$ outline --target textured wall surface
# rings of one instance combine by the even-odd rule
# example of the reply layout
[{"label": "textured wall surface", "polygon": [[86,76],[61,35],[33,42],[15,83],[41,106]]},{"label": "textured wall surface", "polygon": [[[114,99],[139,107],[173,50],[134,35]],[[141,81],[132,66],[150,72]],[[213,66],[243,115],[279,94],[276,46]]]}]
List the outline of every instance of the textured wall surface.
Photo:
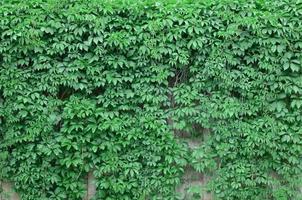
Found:
[{"label": "textured wall surface", "polygon": [[17,193],[13,190],[12,184],[7,182],[1,182],[1,184],[3,191],[0,195],[0,200],[20,200],[20,198]]}]

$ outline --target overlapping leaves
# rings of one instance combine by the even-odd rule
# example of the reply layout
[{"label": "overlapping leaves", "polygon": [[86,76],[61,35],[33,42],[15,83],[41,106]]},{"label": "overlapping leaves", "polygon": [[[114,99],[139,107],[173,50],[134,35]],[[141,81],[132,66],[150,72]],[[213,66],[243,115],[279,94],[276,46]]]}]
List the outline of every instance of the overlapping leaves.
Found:
[{"label": "overlapping leaves", "polygon": [[[190,165],[197,171],[212,176],[208,188],[216,199],[298,199],[299,178],[301,174],[301,124],[302,90],[301,73],[302,53],[301,26],[302,3],[298,1],[248,1],[163,2],[89,1],[52,1],[32,0],[24,2],[4,1],[0,3],[0,98],[1,178],[15,183],[15,187],[23,199],[82,199],[85,193],[84,179],[89,171],[93,171],[96,178],[97,192],[95,199],[178,199],[174,188],[180,184],[182,174],[186,165]],[[178,136],[184,132],[193,138],[205,129],[210,130],[210,135],[202,135],[202,144],[195,149],[189,149]]]}]

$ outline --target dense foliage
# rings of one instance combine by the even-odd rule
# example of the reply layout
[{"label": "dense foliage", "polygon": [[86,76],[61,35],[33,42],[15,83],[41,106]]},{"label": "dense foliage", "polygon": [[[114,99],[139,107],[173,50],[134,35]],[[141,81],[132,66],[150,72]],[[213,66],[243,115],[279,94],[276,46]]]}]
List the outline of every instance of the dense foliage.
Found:
[{"label": "dense foliage", "polygon": [[[191,166],[197,171],[211,176],[211,180],[205,189],[212,191],[214,199],[239,200],[278,200],[299,199],[298,191],[301,180],[302,130],[302,75],[302,1],[280,0],[229,1],[163,2],[108,1],[36,0],[22,1],[5,0],[0,3],[0,178],[14,183],[16,189],[24,200],[65,199],[80,200],[85,194],[84,178],[91,169],[97,180],[97,199],[115,200],[178,199],[175,187],[179,184],[185,167]],[[205,128],[211,131],[209,135],[201,137],[203,141],[198,148],[190,149],[181,136],[184,134],[193,138],[202,135]]]}]

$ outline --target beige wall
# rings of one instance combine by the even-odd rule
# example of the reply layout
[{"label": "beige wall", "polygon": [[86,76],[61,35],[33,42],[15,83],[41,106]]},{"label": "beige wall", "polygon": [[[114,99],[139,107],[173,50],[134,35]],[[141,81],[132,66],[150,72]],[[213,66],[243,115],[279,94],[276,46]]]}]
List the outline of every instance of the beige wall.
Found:
[{"label": "beige wall", "polygon": [[20,200],[20,199],[17,193],[13,191],[13,189],[12,184],[11,184],[7,182],[1,182],[1,184],[0,184],[3,190],[3,193],[0,194],[0,200]]}]

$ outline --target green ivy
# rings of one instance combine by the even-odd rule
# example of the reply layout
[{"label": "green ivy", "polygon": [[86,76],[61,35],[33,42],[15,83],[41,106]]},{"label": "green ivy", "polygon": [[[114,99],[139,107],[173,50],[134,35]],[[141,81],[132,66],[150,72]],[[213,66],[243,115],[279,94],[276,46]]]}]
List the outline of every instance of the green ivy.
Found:
[{"label": "green ivy", "polygon": [[[61,200],[66,199],[81,200],[86,191],[84,178],[92,170],[96,179],[97,193],[95,198],[108,200],[179,199],[176,189],[187,166],[192,166],[198,173],[205,173],[212,177],[205,189],[212,193],[214,199],[229,200],[297,200],[301,198],[298,193],[301,186],[302,124],[302,2],[298,0],[264,1],[260,0],[246,1],[241,0],[175,1],[141,1],[33,0],[23,1],[3,0],[0,5],[0,178],[12,182],[23,200]],[[202,142],[196,149],[189,148],[182,136],[183,132],[193,140],[197,135]],[[192,185],[193,197],[200,198],[197,187]]]}]

